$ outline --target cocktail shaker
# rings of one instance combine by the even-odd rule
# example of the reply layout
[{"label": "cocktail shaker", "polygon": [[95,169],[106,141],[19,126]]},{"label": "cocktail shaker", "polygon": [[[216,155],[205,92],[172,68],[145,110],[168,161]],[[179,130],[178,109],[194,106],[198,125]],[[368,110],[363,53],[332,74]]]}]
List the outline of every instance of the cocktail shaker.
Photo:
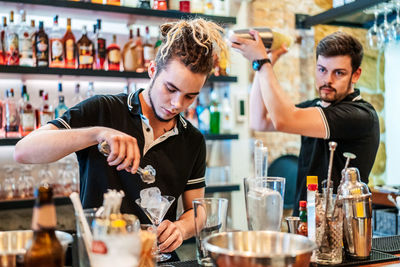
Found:
[{"label": "cocktail shaker", "polygon": [[366,184],[360,181],[360,176],[357,168],[347,168],[342,171],[342,180],[338,189],[338,200],[342,206],[343,210],[343,230],[344,236],[343,241],[346,254],[352,258],[360,259],[364,259],[369,257],[371,251],[372,241],[372,226],[371,222],[372,214],[372,205],[371,194]]},{"label": "cocktail shaker", "polygon": [[[261,38],[264,45],[266,49],[274,50],[281,47],[282,43],[283,45],[283,42],[288,49],[294,40],[289,36],[285,34],[279,32],[266,27],[254,27],[256,28],[251,28],[259,32]],[[229,32],[229,36],[233,35],[234,34],[241,38],[254,40],[253,36],[249,34],[249,29],[239,29],[237,30],[232,30]]]}]

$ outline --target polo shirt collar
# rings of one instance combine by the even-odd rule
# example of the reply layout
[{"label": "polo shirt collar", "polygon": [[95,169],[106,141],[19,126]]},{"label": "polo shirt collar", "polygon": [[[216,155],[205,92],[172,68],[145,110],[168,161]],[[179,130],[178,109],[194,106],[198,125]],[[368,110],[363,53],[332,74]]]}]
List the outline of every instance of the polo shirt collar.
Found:
[{"label": "polo shirt collar", "polygon": [[[140,101],[139,94],[143,92],[144,90],[145,89],[141,88],[136,91],[129,94],[127,100],[127,104],[129,109],[132,114],[137,115],[142,115],[142,111]],[[180,133],[181,132],[187,129],[187,123],[180,113],[178,116],[177,125],[177,127]]]}]

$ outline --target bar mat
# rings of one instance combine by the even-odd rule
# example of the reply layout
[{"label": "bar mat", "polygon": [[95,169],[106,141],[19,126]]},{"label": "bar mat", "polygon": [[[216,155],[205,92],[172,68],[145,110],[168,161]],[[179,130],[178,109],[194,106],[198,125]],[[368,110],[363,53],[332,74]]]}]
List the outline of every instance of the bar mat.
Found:
[{"label": "bar mat", "polygon": [[368,264],[382,262],[399,260],[400,258],[400,257],[396,256],[390,254],[372,250],[370,256],[370,258],[365,260],[360,260],[350,259],[344,258],[343,262],[341,264],[333,265],[325,265],[312,263],[311,267],[312,266],[355,266]]},{"label": "bar mat", "polygon": [[194,261],[183,261],[177,262],[159,263],[158,262],[157,267],[197,267],[199,266],[196,260],[192,260]]},{"label": "bar mat", "polygon": [[383,237],[373,238],[372,241],[372,249],[383,252],[394,254],[400,253],[400,236],[386,236],[388,237]]}]

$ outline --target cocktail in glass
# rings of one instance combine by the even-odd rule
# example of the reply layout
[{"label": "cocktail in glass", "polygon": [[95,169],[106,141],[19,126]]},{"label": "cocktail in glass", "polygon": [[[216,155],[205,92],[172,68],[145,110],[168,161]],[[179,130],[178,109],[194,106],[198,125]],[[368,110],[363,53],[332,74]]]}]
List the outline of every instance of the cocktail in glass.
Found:
[{"label": "cocktail in glass", "polygon": [[[136,199],[136,203],[144,212],[152,223],[156,228],[159,226],[168,210],[175,199],[175,197],[171,196],[161,196],[164,198],[168,200],[168,202],[163,202],[159,205],[150,208],[142,206],[142,202],[141,198]],[[170,259],[171,255],[169,254],[165,254],[161,253],[159,247],[157,246],[156,254],[155,257],[157,261],[158,262],[162,262],[167,260]]]}]

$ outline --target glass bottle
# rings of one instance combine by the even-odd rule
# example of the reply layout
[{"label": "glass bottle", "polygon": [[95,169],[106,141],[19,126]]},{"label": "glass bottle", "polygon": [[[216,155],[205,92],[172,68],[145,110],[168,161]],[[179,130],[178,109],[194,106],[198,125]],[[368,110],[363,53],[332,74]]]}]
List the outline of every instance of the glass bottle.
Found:
[{"label": "glass bottle", "polygon": [[113,38],[113,42],[112,42],[107,49],[108,69],[109,70],[120,71],[120,66],[121,56],[120,47],[117,45],[116,40],[116,36],[114,33]]},{"label": "glass bottle", "polygon": [[190,0],[180,0],[179,3],[179,10],[182,12],[190,13]]},{"label": "glass bottle", "polygon": [[107,52],[106,45],[106,39],[105,39],[101,30],[101,19],[97,19],[97,23],[96,30],[97,28],[96,39],[96,50],[95,48],[96,54],[96,69],[100,69],[103,70],[106,68],[104,68],[106,57]]},{"label": "glass bottle", "polygon": [[71,29],[71,18],[67,18],[67,29],[62,40],[63,44],[64,61],[65,61],[64,67],[67,68],[71,69],[75,69],[77,60],[76,59],[76,48],[75,44],[76,40],[74,35]]},{"label": "glass bottle", "polygon": [[48,67],[49,65],[49,42],[48,35],[45,33],[44,28],[43,21],[39,21],[39,29],[35,34],[35,39],[34,43],[35,43],[36,62],[36,66],[39,67]]},{"label": "glass bottle", "polygon": [[190,5],[190,12],[193,13],[200,13],[200,14],[204,13],[204,0],[191,0]]},{"label": "glass bottle", "polygon": [[53,190],[51,186],[47,184],[39,187],[35,192],[35,202],[32,219],[32,229],[34,232],[32,243],[28,247],[24,259],[26,267],[36,267],[40,266],[53,267],[60,267],[64,266],[64,255],[63,248],[60,243],[55,234],[55,230],[57,221],[56,216],[56,212],[53,200]]},{"label": "glass bottle", "polygon": [[[41,127],[40,118],[40,113],[41,105],[36,108],[35,109],[35,118],[36,122],[35,129],[37,129]],[[40,98],[43,103],[43,94],[44,90],[42,89],[40,89],[39,92],[39,100]]]},{"label": "glass bottle", "polygon": [[61,117],[68,109],[68,108],[65,104],[64,100],[64,96],[62,95],[59,96],[59,101],[58,105],[55,109],[55,118]]},{"label": "glass bottle", "polygon": [[297,234],[299,234],[307,237],[308,236],[307,221],[307,202],[305,201],[300,201],[299,204],[299,211],[300,223],[297,230]]},{"label": "glass bottle", "polygon": [[213,134],[219,134],[220,132],[220,106],[218,101],[218,97],[214,89],[211,93],[210,112],[210,133]]},{"label": "glass bottle", "polygon": [[135,47],[135,41],[133,37],[133,31],[131,28],[129,31],[129,38],[128,42],[124,45],[122,53],[124,71],[134,71],[136,70]]},{"label": "glass bottle", "polygon": [[221,132],[226,133],[230,133],[232,130],[233,129],[232,110],[228,95],[228,94],[226,91],[224,94],[224,97],[222,101],[222,105],[221,124]]},{"label": "glass bottle", "polygon": [[24,103],[22,107],[20,109],[20,126],[19,131],[20,129],[20,134],[22,137],[27,135],[32,132],[35,128],[35,113],[33,108],[30,102],[29,101],[29,94],[25,93],[24,96]]},{"label": "glass bottle", "polygon": [[64,63],[63,42],[63,35],[58,23],[58,15],[55,15],[53,21],[53,27],[49,35],[50,41],[50,67],[56,67],[60,68],[64,67],[65,61]]},{"label": "glass bottle", "polygon": [[92,69],[93,67],[93,42],[88,38],[87,34],[87,30],[86,26],[83,26],[82,35],[82,37],[78,40],[77,44],[78,56],[78,68],[81,69]]},{"label": "glass bottle", "polygon": [[0,65],[5,65],[6,63],[5,59],[6,57],[6,38],[5,40],[6,35],[5,35],[7,28],[7,19],[4,15],[3,17],[3,24],[1,28],[0,29]]},{"label": "glass bottle", "polygon": [[19,45],[18,28],[19,27],[14,24],[14,13],[12,10],[10,13],[10,22],[7,28],[6,33],[6,64],[9,65],[19,65]]},{"label": "glass bottle", "polygon": [[19,121],[18,106],[16,100],[15,102],[14,93],[14,89],[11,88],[10,90],[6,90],[6,98],[4,104],[4,113],[5,119],[4,123],[5,127],[5,137],[8,138],[12,137],[10,138],[20,137],[19,134]]},{"label": "glass bottle", "polygon": [[147,9],[151,9],[150,0],[139,0],[139,8]]},{"label": "glass bottle", "polygon": [[47,92],[43,92],[43,100],[42,104],[39,114],[41,127],[47,124],[47,122],[53,120],[54,116],[54,112],[52,107],[48,102],[48,94]]},{"label": "glass bottle", "polygon": [[18,33],[19,39],[20,59],[19,64],[22,66],[34,66],[33,53],[33,40],[35,29],[29,26],[26,22],[26,12],[23,10],[21,10],[21,19],[19,31]]},{"label": "glass bottle", "polygon": [[156,58],[158,51],[162,44],[161,34],[160,32],[155,43],[154,48],[154,58]]},{"label": "glass bottle", "polygon": [[95,94],[94,84],[93,82],[89,82],[88,88],[86,94],[86,99],[87,99],[94,96]]},{"label": "glass bottle", "polygon": [[107,0],[107,4],[110,5],[115,5],[120,6],[121,5],[121,1],[119,0]]},{"label": "glass bottle", "polygon": [[148,26],[146,26],[145,31],[146,32],[143,46],[144,62],[145,69],[147,69],[150,64],[151,61],[154,60],[155,56],[154,55],[154,48],[152,44],[151,43],[151,39]]},{"label": "glass bottle", "polygon": [[80,85],[78,82],[75,86],[74,95],[72,99],[72,106],[74,106],[79,103],[83,101],[84,100],[80,93]]},{"label": "glass bottle", "polygon": [[154,0],[153,9],[158,10],[167,10],[167,5],[166,0]]},{"label": "glass bottle", "polygon": [[57,97],[53,100],[53,104],[52,105],[54,108],[58,106],[59,102],[59,96],[63,95],[63,87],[61,82],[58,83]]},{"label": "glass bottle", "polygon": [[204,14],[211,15],[215,14],[214,13],[214,7],[213,0],[205,0],[204,9]]},{"label": "glass bottle", "polygon": [[135,42],[135,50],[136,68],[136,72],[144,72],[145,70],[144,62],[143,47],[142,40],[140,34],[140,28],[137,28],[137,36]]}]

